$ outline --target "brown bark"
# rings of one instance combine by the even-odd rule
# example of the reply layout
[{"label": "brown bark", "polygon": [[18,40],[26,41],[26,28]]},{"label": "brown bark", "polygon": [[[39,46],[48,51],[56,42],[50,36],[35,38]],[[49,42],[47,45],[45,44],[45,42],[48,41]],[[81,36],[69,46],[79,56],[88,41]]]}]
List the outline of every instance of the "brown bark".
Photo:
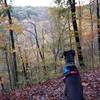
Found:
[{"label": "brown bark", "polygon": [[76,20],[76,13],[75,0],[69,0],[70,5],[71,9],[72,21],[74,31],[75,35],[75,39],[76,43],[77,51],[79,62],[80,67],[81,66],[85,66],[83,58],[81,45],[80,42],[79,34]]}]

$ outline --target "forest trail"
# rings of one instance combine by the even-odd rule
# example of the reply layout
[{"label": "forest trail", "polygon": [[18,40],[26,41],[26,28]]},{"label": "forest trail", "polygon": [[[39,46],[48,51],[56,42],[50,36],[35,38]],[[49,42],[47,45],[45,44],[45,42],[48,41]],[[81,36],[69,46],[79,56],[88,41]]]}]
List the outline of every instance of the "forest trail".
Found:
[{"label": "forest trail", "polygon": [[[10,92],[12,93],[8,93],[3,96],[4,95],[0,95],[0,100],[63,100],[64,82],[63,84],[62,77],[60,77],[58,78],[49,80],[43,83],[37,84],[33,84],[35,85],[25,87],[22,89],[18,89],[15,91]],[[87,100],[100,100],[100,68],[96,68],[95,70],[91,69],[93,70],[90,70],[83,72],[81,76],[82,78],[82,84],[84,88],[84,95],[86,99]]]}]

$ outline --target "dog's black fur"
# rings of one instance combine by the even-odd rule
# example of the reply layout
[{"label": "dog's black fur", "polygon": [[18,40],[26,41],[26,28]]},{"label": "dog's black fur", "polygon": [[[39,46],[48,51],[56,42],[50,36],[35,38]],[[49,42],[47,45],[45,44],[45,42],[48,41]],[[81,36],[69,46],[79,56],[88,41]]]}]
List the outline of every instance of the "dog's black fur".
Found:
[{"label": "dog's black fur", "polygon": [[69,62],[70,64],[70,61],[74,63],[74,60],[75,52],[72,53],[72,58],[70,54],[69,56],[67,53],[67,51],[65,51],[64,54],[66,65],[66,66],[69,67],[69,68],[71,71],[76,70],[77,72],[78,73],[74,75],[70,75],[65,78],[65,92],[64,90],[65,99],[63,100],[85,100],[83,96],[83,88],[82,88],[80,75],[78,71],[78,70],[75,65],[69,66],[68,66],[67,65]]}]

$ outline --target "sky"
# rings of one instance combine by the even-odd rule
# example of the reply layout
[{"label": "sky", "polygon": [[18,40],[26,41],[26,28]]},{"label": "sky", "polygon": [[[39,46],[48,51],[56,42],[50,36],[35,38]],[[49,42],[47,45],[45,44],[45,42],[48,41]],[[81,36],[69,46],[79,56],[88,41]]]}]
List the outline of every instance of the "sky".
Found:
[{"label": "sky", "polygon": [[[54,5],[54,1],[56,0],[12,0],[13,2],[11,3],[15,6],[32,6],[34,7],[39,6],[43,6],[41,7],[46,6],[48,7],[49,6],[53,6]],[[89,0],[80,0],[82,4],[85,3],[85,4],[89,2]],[[79,0],[75,0],[77,1]],[[9,3],[9,0],[8,1]]]}]

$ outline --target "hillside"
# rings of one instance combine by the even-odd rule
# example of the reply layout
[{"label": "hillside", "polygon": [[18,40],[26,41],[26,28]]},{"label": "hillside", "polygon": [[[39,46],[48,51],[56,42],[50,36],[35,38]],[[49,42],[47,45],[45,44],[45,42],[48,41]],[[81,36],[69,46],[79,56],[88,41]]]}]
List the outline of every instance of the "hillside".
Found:
[{"label": "hillside", "polygon": [[27,6],[25,7],[13,7],[13,10],[12,15],[17,18],[17,19],[21,21],[22,20],[30,18],[35,21],[43,21],[48,20],[48,8],[46,7],[35,7]]}]

